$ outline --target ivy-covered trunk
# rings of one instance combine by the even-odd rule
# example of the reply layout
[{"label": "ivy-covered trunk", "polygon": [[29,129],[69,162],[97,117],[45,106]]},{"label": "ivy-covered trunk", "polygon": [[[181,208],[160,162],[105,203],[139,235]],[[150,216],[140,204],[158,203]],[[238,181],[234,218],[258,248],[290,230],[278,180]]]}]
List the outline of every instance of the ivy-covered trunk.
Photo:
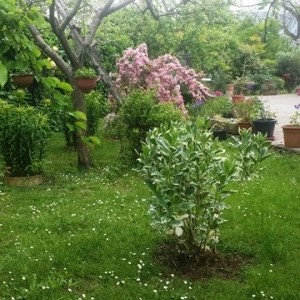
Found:
[{"label": "ivy-covered trunk", "polygon": [[[78,128],[76,128],[75,135],[75,145],[77,153],[78,161],[78,166],[81,167],[86,168],[90,168],[92,167],[92,163],[90,153],[88,146],[84,141],[84,137],[86,137],[86,130]],[[82,112],[86,114],[86,106],[84,98],[84,93],[75,87],[74,86],[74,91],[72,95],[73,105],[73,107],[74,111],[78,111]]]}]

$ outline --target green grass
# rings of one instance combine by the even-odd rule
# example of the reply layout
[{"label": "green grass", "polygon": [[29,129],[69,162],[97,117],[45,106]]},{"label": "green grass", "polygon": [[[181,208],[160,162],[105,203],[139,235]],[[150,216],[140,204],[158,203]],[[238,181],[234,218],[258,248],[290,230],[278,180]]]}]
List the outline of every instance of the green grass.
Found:
[{"label": "green grass", "polygon": [[221,227],[221,240],[219,248],[224,252],[233,252],[251,256],[251,265],[244,266],[238,279],[225,280],[214,278],[193,282],[175,275],[168,274],[164,266],[158,265],[153,258],[153,252],[160,238],[150,226],[150,220],[147,214],[149,191],[133,170],[118,167],[118,142],[103,140],[101,148],[94,150],[95,168],[87,173],[76,169],[76,155],[73,150],[65,147],[61,136],[53,135],[45,167],[46,183],[36,188],[11,188],[0,185],[0,299],[139,299],[229,299],[300,299],[299,279],[300,275],[300,198],[300,156],[293,154],[282,154],[274,153],[264,164],[265,168],[254,181],[234,186],[237,192],[227,200],[231,207],[226,213],[227,222]]}]

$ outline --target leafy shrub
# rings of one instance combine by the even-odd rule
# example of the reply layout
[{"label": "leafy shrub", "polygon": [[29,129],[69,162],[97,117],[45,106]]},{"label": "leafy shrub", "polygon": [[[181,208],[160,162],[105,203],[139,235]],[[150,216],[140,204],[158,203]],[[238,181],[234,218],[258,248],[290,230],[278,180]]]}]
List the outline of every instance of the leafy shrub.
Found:
[{"label": "leafy shrub", "polygon": [[6,166],[6,175],[13,176],[23,176],[39,174],[41,171],[43,158],[45,154],[45,150],[50,130],[49,122],[47,116],[32,107],[21,106],[19,107],[9,104],[4,101],[0,100],[0,151]]},{"label": "leafy shrub", "polygon": [[208,100],[203,104],[201,108],[200,115],[208,117],[212,117],[216,115],[220,115],[225,116],[233,112],[233,104],[231,100],[228,97],[224,96],[220,96]]},{"label": "leafy shrub", "polygon": [[100,118],[104,117],[108,112],[108,103],[104,96],[99,92],[97,91],[93,91],[88,94],[85,95],[85,98],[87,106],[87,114],[86,112],[87,120],[87,134],[90,135],[95,135],[96,132],[100,121]]},{"label": "leafy shrub", "polygon": [[166,54],[155,59],[151,60],[148,56],[147,44],[141,44],[135,49],[130,48],[125,51],[123,57],[117,62],[118,72],[116,75],[116,85],[121,93],[126,95],[132,89],[151,89],[155,90],[156,99],[161,102],[173,102],[184,114],[186,110],[182,93],[187,93],[195,101],[211,96],[208,89],[199,81],[203,74],[197,74],[194,69],[189,69],[181,65],[178,59],[172,55]]},{"label": "leafy shrub", "polygon": [[195,251],[205,251],[211,248],[215,250],[219,239],[219,226],[225,221],[222,216],[223,212],[226,207],[225,200],[231,193],[228,186],[232,181],[239,180],[239,175],[242,175],[242,179],[249,179],[258,163],[265,159],[268,155],[268,145],[262,135],[254,135],[249,131],[242,131],[240,143],[232,143],[235,152],[244,154],[232,157],[230,152],[226,153],[222,144],[213,140],[211,132],[200,128],[194,124],[172,123],[171,127],[162,126],[151,130],[148,134],[139,159],[141,165],[140,172],[153,195],[150,201],[150,214],[152,218],[152,225],[164,234],[168,234],[177,240],[178,244],[184,246],[185,251],[191,254]]},{"label": "leafy shrub", "polygon": [[298,51],[293,52],[286,53],[286,52],[279,54],[276,68],[277,72],[278,75],[282,77],[287,79],[285,83],[285,87],[290,91],[291,91],[299,84],[300,80],[300,52]]},{"label": "leafy shrub", "polygon": [[126,98],[119,111],[119,135],[121,142],[121,150],[125,156],[128,155],[130,160],[135,160],[138,156],[141,150],[141,144],[144,140],[148,131],[153,128],[165,123],[169,123],[172,121],[177,121],[183,119],[181,112],[171,103],[158,103],[152,91],[133,90]]}]

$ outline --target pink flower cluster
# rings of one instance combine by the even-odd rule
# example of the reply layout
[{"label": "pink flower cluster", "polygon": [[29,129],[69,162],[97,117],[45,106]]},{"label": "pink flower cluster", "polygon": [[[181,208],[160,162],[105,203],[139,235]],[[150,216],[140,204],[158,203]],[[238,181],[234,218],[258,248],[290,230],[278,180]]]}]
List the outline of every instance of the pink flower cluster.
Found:
[{"label": "pink flower cluster", "polygon": [[181,65],[177,58],[168,54],[161,56],[153,60],[149,60],[146,44],[142,44],[135,49],[130,48],[125,51],[123,57],[117,62],[118,72],[116,75],[116,85],[119,89],[121,93],[126,94],[131,88],[137,88],[154,89],[158,100],[162,102],[174,102],[184,113],[186,111],[182,95],[181,87],[184,86],[191,95],[195,102],[204,99],[208,96],[211,96],[207,87],[204,86],[200,81],[201,75],[196,73],[193,69],[188,69]]}]

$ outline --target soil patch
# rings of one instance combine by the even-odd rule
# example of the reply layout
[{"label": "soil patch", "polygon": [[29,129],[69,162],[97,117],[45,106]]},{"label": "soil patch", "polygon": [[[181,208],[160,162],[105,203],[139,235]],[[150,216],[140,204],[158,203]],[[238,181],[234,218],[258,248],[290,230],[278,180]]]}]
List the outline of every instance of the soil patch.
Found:
[{"label": "soil patch", "polygon": [[159,263],[167,268],[167,272],[181,276],[193,281],[215,277],[226,279],[238,278],[243,267],[251,263],[251,258],[241,254],[223,253],[217,253],[196,251],[192,254],[189,255],[184,252],[173,242],[165,242],[159,245],[154,254],[156,259]]}]

